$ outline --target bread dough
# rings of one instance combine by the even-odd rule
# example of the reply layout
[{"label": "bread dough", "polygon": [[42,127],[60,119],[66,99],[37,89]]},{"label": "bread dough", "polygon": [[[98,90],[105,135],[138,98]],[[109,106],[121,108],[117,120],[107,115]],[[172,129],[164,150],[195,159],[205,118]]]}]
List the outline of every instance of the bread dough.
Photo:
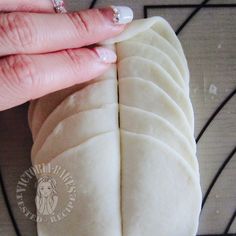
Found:
[{"label": "bread dough", "polygon": [[[168,74],[168,78],[170,78],[175,81],[177,86],[178,85],[185,91],[186,87],[181,74],[175,64],[168,55],[161,50],[155,47],[142,43],[135,41],[125,41],[125,42],[118,44],[117,48],[120,64],[122,61],[122,59],[130,59],[127,57],[131,57],[133,56],[138,57],[141,59],[147,59],[151,60],[153,64],[159,65],[158,69],[163,70]],[[136,49],[139,48],[139,50]]]},{"label": "bread dough", "polygon": [[[170,123],[161,117],[150,112],[147,112],[143,110],[136,108],[123,105],[120,105],[120,125],[121,129],[127,131],[138,134],[142,134],[150,136],[164,143],[176,152],[185,159],[188,165],[198,174],[199,169],[197,159],[195,155],[195,144],[193,148],[190,143],[182,133],[178,130]],[[178,140],[178,142],[175,141]]]},{"label": "bread dough", "polygon": [[34,156],[41,147],[45,140],[45,139],[52,131],[58,123],[68,117],[77,113],[81,111],[93,109],[103,107],[108,104],[117,103],[117,82],[113,80],[105,80],[103,81],[99,81],[95,83],[91,84],[87,86],[82,90],[80,90],[67,97],[61,104],[60,103],[47,118],[42,125],[34,142],[32,149],[32,156]]},{"label": "bread dough", "polygon": [[198,223],[197,219],[200,213],[201,199],[201,192],[198,179],[194,173],[176,152],[173,152],[168,146],[161,142],[148,136],[121,131],[121,146],[122,168],[122,208],[123,236],[141,236],[145,235],[152,236],[169,236],[173,235],[186,236],[194,235],[197,229]]},{"label": "bread dough", "polygon": [[[121,223],[120,200],[119,194],[120,190],[120,166],[119,139],[119,131],[99,135],[88,140],[86,142],[75,147],[67,150],[55,158],[51,162],[51,166],[59,166],[65,168],[72,176],[77,189],[76,194],[76,201],[74,202],[72,211],[64,218],[57,222],[51,223],[45,222],[37,224],[38,235],[55,235],[62,236],[66,235],[97,236],[121,236]],[[65,188],[59,188],[58,191],[59,200],[63,203],[67,202],[66,197]]]},{"label": "bread dough", "polygon": [[104,74],[93,80],[76,85],[63,90],[54,92],[39,99],[33,101],[33,103],[35,103],[34,107],[33,112],[29,117],[32,121],[29,120],[29,122],[33,138],[33,140],[35,140],[40,129],[42,125],[50,113],[67,97],[75,92],[84,88],[88,85],[97,82],[101,80],[107,80],[111,79],[113,80],[117,77],[116,73],[116,69],[115,65],[111,65],[111,68],[104,73]]},{"label": "bread dough", "polygon": [[130,78],[126,77],[128,78],[123,78],[119,80],[119,93],[120,95],[119,100],[121,104],[131,106],[137,107],[141,109],[155,113],[167,120],[171,123],[178,129],[193,143],[195,142],[193,136],[193,127],[190,126],[189,122],[186,117],[186,116],[176,103],[162,89],[155,85],[151,82],[138,78]]},{"label": "bread dough", "polygon": [[[153,17],[148,19],[134,20],[120,35],[99,43],[117,52],[118,58],[117,64],[112,65],[106,73],[95,79],[46,96],[33,102],[29,111],[29,121],[34,140],[31,156],[33,165],[47,163],[63,167],[72,175],[75,181],[77,197],[72,212],[64,219],[57,223],[37,222],[38,236],[64,235],[81,236],[196,236],[201,205],[201,194],[198,163],[196,157],[196,145],[193,134],[194,128],[193,108],[189,96],[189,72],[187,62],[180,43],[170,25],[162,17]],[[58,198],[65,201],[65,193],[61,187],[58,191]]]},{"label": "bread dough", "polygon": [[80,112],[67,118],[60,122],[56,126],[46,139],[43,145],[35,155],[31,155],[32,160],[33,164],[37,158],[38,159],[46,163],[47,163],[55,157],[66,150],[73,147],[78,145],[83,142],[97,135],[111,131],[116,130],[118,126],[118,108],[117,104],[106,105],[104,108],[93,109],[85,111]]},{"label": "bread dough", "polygon": [[153,82],[171,97],[173,101],[175,101],[186,115],[186,118],[189,120],[191,127],[194,127],[194,118],[192,106],[189,97],[175,82],[165,70],[158,64],[144,58],[136,56],[131,56],[133,57],[128,57],[120,61],[118,65],[119,76],[119,80],[126,77],[138,77],[145,80]]}]

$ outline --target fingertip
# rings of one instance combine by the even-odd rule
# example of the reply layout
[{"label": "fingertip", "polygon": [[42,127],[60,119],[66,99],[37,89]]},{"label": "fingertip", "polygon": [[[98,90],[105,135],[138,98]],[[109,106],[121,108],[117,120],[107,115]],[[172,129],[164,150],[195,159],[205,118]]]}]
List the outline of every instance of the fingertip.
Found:
[{"label": "fingertip", "polygon": [[116,53],[112,50],[105,47],[97,46],[99,47],[95,47],[91,49],[94,50],[96,54],[101,62],[111,64],[111,63],[115,63],[117,61],[117,57]]},{"label": "fingertip", "polygon": [[113,5],[108,7],[99,9],[101,13],[102,13],[105,18],[113,24],[118,25],[124,25],[131,22],[133,19],[133,10],[130,8],[126,6],[113,6]]}]

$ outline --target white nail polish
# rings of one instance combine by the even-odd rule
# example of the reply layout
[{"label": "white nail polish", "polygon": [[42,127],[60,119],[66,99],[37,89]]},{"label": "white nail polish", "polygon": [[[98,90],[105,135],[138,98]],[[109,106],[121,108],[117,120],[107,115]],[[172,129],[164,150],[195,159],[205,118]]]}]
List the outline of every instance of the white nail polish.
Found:
[{"label": "white nail polish", "polygon": [[107,48],[103,47],[95,47],[94,49],[99,57],[102,61],[102,62],[107,63],[112,63],[116,62],[117,58],[116,53],[111,50]]},{"label": "white nail polish", "polygon": [[131,8],[124,6],[113,6],[112,4],[111,8],[112,8],[114,13],[113,22],[116,24],[125,24],[131,22],[133,19],[133,12]]}]

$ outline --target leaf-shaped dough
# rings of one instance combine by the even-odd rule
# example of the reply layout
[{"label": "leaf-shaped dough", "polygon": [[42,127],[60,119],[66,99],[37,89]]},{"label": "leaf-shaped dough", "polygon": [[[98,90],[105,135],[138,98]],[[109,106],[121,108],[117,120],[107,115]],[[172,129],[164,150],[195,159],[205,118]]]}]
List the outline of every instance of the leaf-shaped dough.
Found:
[{"label": "leaf-shaped dough", "polygon": [[[134,21],[117,37],[101,42],[104,46],[113,48],[118,54],[118,63],[114,65],[103,75],[91,81],[48,95],[33,102],[29,111],[29,122],[35,142],[32,149],[32,164],[50,163],[64,168],[74,177],[77,196],[73,210],[65,219],[55,223],[39,222],[37,226],[39,235],[104,236],[167,236],[177,235],[186,236],[192,236],[196,234],[201,205],[201,194],[198,163],[196,157],[196,145],[193,134],[194,126],[194,119],[192,106],[189,96],[189,73],[186,59],[179,41],[168,23],[161,16]],[[58,196],[62,203],[66,197],[62,189],[58,189]]]}]

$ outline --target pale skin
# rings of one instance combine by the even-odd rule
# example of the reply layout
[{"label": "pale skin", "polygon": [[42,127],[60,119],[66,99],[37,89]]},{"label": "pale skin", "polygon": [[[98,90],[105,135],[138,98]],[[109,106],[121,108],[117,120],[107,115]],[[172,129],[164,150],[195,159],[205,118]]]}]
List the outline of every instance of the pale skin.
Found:
[{"label": "pale skin", "polygon": [[[113,23],[113,10],[109,7],[98,9],[94,9],[65,14],[55,14],[51,1],[52,0],[0,0],[0,20],[0,111],[5,110],[24,103],[30,100],[38,98],[52,92],[86,81],[90,80],[102,74],[109,68],[110,64],[116,62],[116,55],[108,49],[91,45],[121,33],[125,28],[127,24],[122,24],[118,25]],[[100,55],[105,53],[108,57],[105,61]]]}]

